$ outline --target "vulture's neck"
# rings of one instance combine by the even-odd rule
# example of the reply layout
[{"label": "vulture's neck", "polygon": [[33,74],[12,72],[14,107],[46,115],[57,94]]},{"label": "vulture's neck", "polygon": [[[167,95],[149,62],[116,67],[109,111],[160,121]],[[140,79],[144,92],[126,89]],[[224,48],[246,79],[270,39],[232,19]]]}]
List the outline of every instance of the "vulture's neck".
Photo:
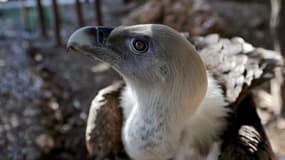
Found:
[{"label": "vulture's neck", "polygon": [[[222,91],[210,75],[208,75],[208,88],[205,96],[201,97],[193,93],[193,89],[196,89],[200,87],[198,82],[195,87],[193,84],[185,84],[185,82],[175,82],[177,86],[169,85],[148,88],[144,86],[132,86],[132,83],[127,84],[126,90],[123,92],[122,103],[125,113],[126,120],[123,132],[124,143],[127,143],[127,151],[132,154],[137,153],[144,157],[147,155],[152,156],[148,159],[156,159],[156,155],[152,155],[149,153],[160,153],[159,158],[164,155],[166,160],[173,155],[181,145],[190,146],[194,148],[202,149],[206,147],[198,143],[205,141],[205,145],[210,145],[209,142],[212,142],[223,128],[225,124],[222,119],[227,115],[227,111],[224,107],[226,104],[222,96]],[[132,146],[132,148],[128,148],[128,146]],[[136,155],[136,157],[140,157],[140,155]]]},{"label": "vulture's neck", "polygon": [[183,84],[183,82],[178,82],[178,81],[171,84],[167,83],[155,86],[149,87],[149,88],[145,86],[141,85],[136,85],[134,86],[131,84],[128,86],[136,104],[134,105],[134,109],[143,117],[152,119],[156,119],[156,121],[163,121],[176,124],[182,124],[186,117],[190,117],[192,113],[196,110],[200,102],[201,97],[196,97],[199,95],[194,94],[192,90],[193,90],[190,84]]}]

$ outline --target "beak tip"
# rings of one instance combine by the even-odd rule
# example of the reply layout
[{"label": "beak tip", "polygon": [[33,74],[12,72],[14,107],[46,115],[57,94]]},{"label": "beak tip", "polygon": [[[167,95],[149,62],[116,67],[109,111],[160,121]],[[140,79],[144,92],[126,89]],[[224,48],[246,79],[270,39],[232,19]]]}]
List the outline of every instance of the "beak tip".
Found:
[{"label": "beak tip", "polygon": [[66,47],[66,53],[70,53],[71,52],[71,48],[70,47]]},{"label": "beak tip", "polygon": [[69,53],[72,51],[76,51],[74,52],[78,51],[74,44],[70,44],[68,43],[66,47],[66,52]]}]

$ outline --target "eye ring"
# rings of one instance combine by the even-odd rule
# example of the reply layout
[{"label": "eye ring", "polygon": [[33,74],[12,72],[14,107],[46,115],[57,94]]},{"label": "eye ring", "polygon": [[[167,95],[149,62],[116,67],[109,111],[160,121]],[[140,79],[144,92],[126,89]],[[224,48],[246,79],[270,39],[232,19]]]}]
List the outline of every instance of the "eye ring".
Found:
[{"label": "eye ring", "polygon": [[131,43],[131,48],[137,53],[145,53],[148,49],[148,44],[146,43],[147,42],[141,39],[133,39]]}]

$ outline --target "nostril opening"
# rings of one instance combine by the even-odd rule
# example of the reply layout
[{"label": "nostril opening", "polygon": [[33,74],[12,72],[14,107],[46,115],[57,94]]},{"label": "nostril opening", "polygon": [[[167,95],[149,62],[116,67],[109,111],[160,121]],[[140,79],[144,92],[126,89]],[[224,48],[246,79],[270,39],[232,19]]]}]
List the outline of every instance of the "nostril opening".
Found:
[{"label": "nostril opening", "polygon": [[[101,43],[104,43],[104,38],[105,40],[107,36],[105,35],[103,31],[99,30],[98,29],[97,36],[97,41]],[[106,36],[106,37],[105,38],[105,36]]]},{"label": "nostril opening", "polygon": [[99,41],[101,43],[105,43],[105,42],[109,36],[111,32],[113,29],[114,28],[108,27],[98,27],[98,31]]}]

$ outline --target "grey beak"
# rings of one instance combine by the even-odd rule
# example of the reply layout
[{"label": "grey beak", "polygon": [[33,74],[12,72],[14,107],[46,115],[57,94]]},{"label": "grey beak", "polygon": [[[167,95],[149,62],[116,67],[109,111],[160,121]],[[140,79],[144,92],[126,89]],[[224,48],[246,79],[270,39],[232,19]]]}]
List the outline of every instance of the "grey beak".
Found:
[{"label": "grey beak", "polygon": [[101,48],[106,46],[106,42],[109,36],[113,29],[112,27],[96,26],[86,26],[88,27],[83,27],[75,31],[70,37],[67,43],[67,49],[70,50],[78,51],[83,48]]}]

